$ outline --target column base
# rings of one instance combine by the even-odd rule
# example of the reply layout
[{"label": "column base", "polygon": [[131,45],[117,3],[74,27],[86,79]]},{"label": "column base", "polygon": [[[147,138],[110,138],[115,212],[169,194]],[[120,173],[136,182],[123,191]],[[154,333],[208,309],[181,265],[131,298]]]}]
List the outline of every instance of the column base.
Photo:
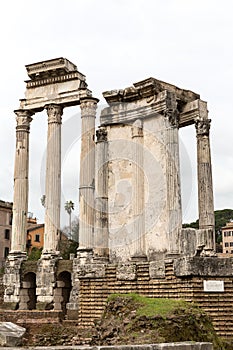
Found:
[{"label": "column base", "polygon": [[17,251],[10,251],[10,252],[7,258],[9,260],[18,260],[18,259],[22,260],[26,260],[27,258],[27,252]]},{"label": "column base", "polygon": [[4,284],[5,288],[4,293],[4,303],[5,303],[9,304],[9,308],[14,309],[18,307],[18,304],[20,300],[21,278],[21,266],[23,261],[26,260],[26,253],[23,252],[13,251],[8,255],[5,265],[5,270],[3,280],[4,278]]},{"label": "column base", "polygon": [[165,254],[165,259],[172,259],[172,260],[180,258],[181,254],[180,256],[180,253],[176,252],[169,252]]},{"label": "column base", "polygon": [[41,252],[43,253],[42,254],[40,260],[45,260],[56,259],[60,258],[60,253],[59,251],[55,251],[51,250],[52,251],[46,250]]},{"label": "column base", "polygon": [[93,249],[91,248],[78,248],[77,253],[77,258],[79,261],[80,265],[83,265],[87,263],[93,262],[94,254]]},{"label": "column base", "polygon": [[131,256],[131,261],[136,262],[142,262],[147,261],[147,256],[143,254],[136,254],[133,256]]}]

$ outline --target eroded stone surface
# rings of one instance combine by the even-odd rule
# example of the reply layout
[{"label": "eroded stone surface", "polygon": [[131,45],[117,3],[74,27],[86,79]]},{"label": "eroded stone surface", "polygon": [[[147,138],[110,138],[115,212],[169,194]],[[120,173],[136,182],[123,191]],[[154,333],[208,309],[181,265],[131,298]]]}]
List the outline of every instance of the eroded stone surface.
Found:
[{"label": "eroded stone surface", "polygon": [[22,342],[22,338],[26,331],[26,329],[15,324],[11,322],[0,322],[0,346],[20,346]]}]

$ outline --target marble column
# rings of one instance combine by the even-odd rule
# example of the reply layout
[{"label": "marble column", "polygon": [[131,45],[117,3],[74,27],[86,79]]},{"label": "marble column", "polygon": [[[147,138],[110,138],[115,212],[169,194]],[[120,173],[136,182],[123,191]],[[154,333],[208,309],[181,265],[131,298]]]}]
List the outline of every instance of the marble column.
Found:
[{"label": "marble column", "polygon": [[179,236],[182,225],[181,197],[180,182],[180,174],[179,151],[179,144],[178,125],[179,127],[178,113],[176,109],[176,103],[175,99],[174,99],[172,108],[167,110],[165,115],[166,133],[166,151],[167,149],[166,159],[167,200],[168,226],[167,231],[168,253],[171,254],[179,254]]},{"label": "marble column", "polygon": [[82,98],[80,102],[82,123],[81,151],[80,162],[80,177],[79,200],[80,205],[79,230],[79,246],[78,251],[92,251],[93,248],[95,211],[94,206],[95,162],[95,119],[98,100],[92,97]]},{"label": "marble column", "polygon": [[30,111],[26,110],[16,110],[15,113],[17,115],[16,120],[17,124],[16,129],[16,149],[15,158],[14,181],[14,189],[13,212],[12,232],[11,247],[11,254],[14,255],[26,254],[27,225],[28,201],[28,183],[29,161],[29,139],[30,123],[32,120],[31,116],[35,114]]},{"label": "marble column", "polygon": [[94,250],[96,258],[104,259],[108,259],[109,255],[109,242],[108,219],[108,151],[107,130],[104,128],[99,128],[96,132],[97,139],[96,146],[96,157],[95,192],[96,196],[95,201],[95,225]]},{"label": "marble column", "polygon": [[212,172],[211,161],[210,144],[209,137],[210,121],[209,119],[199,118],[201,119],[196,119],[195,123],[197,140],[197,162],[198,184],[198,196],[199,218],[199,229],[211,229],[214,231],[215,222],[214,215],[213,188],[212,181]]},{"label": "marble column", "polygon": [[133,190],[132,207],[134,220],[133,221],[134,243],[133,241],[134,251],[131,258],[134,260],[146,260],[145,249],[145,234],[144,199],[144,182],[143,159],[143,128],[142,121],[139,119],[134,122],[132,126],[133,152],[133,155],[135,170],[133,181]]},{"label": "marble column", "polygon": [[46,167],[46,178],[45,201],[45,224],[44,243],[43,254],[57,254],[58,244],[60,237],[60,212],[61,190],[61,125],[62,121],[63,107],[55,104],[51,104],[46,106],[48,118],[47,152]]}]

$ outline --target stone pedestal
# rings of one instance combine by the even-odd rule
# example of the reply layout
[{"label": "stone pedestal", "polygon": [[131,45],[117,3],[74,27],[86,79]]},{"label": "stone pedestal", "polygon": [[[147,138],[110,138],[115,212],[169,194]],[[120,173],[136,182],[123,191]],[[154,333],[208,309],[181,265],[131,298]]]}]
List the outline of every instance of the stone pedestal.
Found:
[{"label": "stone pedestal", "polygon": [[47,150],[46,175],[46,182],[45,205],[46,210],[45,213],[45,224],[44,241],[43,254],[56,254],[59,238],[60,240],[60,212],[61,190],[61,119],[63,111],[61,106],[51,104],[46,107],[48,116],[48,127]]},{"label": "stone pedestal", "polygon": [[37,278],[37,286],[36,290],[37,300],[37,309],[45,310],[54,309],[54,290],[56,286],[56,265],[58,257],[47,254],[42,256],[38,263]]},{"label": "stone pedestal", "polygon": [[4,287],[4,303],[6,303],[6,308],[13,309],[13,310],[17,308],[19,304],[20,299],[21,277],[21,266],[22,262],[26,259],[26,255],[16,256],[10,254],[7,259],[5,264],[4,279],[3,277]]},{"label": "stone pedestal", "polygon": [[80,206],[79,229],[79,249],[81,253],[86,249],[93,249],[94,242],[93,240],[95,212],[94,207],[94,187],[95,179],[94,181],[95,173],[95,120],[97,104],[98,100],[94,98],[91,97],[82,99],[80,105],[81,109],[82,125],[81,153],[80,160],[80,183],[79,198]]}]

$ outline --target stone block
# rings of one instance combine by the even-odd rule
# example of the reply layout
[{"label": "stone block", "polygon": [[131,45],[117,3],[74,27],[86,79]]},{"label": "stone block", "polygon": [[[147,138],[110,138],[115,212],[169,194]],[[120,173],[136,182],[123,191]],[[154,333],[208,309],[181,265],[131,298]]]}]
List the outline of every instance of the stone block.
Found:
[{"label": "stone block", "polygon": [[60,288],[58,288],[54,290],[54,296],[61,296],[62,294],[62,289]]},{"label": "stone block", "polygon": [[26,329],[15,324],[11,322],[0,322],[0,346],[8,346],[6,347],[15,346],[20,346],[22,342],[22,338],[26,331]]},{"label": "stone block", "polygon": [[151,279],[160,278],[165,278],[165,265],[164,260],[158,260],[156,261],[150,262],[149,267],[149,274]]},{"label": "stone block", "polygon": [[116,276],[118,280],[126,280],[131,281],[136,279],[136,265],[131,263],[128,264],[124,263],[126,264],[118,265],[116,272]]},{"label": "stone block", "polygon": [[31,288],[32,286],[31,282],[29,281],[23,281],[22,284],[22,288]]},{"label": "stone block", "polygon": [[174,272],[176,276],[210,276],[214,277],[223,276],[232,276],[233,274],[232,268],[233,264],[233,258],[219,258],[215,256],[213,257],[186,257],[174,260]]},{"label": "stone block", "polygon": [[65,287],[65,282],[63,281],[57,281],[57,286],[58,288],[62,288]]}]

